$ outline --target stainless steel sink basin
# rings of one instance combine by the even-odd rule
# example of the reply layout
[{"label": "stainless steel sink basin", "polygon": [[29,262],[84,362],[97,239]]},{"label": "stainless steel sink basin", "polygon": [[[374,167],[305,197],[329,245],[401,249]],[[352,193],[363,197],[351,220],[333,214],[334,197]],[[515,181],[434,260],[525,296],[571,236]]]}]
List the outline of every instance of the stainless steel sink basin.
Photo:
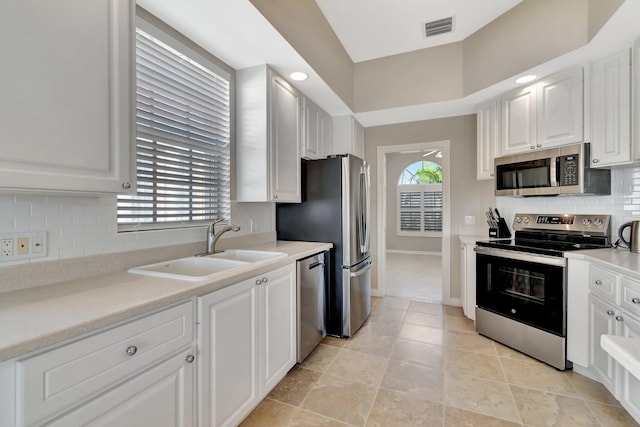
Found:
[{"label": "stainless steel sink basin", "polygon": [[279,252],[251,250],[235,249],[229,249],[222,252],[207,256],[207,258],[232,260],[248,262],[255,262],[269,259],[285,257],[287,253]]},{"label": "stainless steel sink basin", "polygon": [[127,270],[131,273],[184,280],[198,281],[212,278],[219,273],[227,270],[244,266],[249,263],[244,261],[220,258],[204,257],[194,257],[189,257],[136,267]]},{"label": "stainless steel sink basin", "polygon": [[204,256],[195,256],[151,264],[132,268],[127,271],[131,273],[183,280],[194,281],[210,280],[220,273],[236,268],[247,266],[253,263],[286,256],[286,254],[281,252],[231,249],[220,253]]}]

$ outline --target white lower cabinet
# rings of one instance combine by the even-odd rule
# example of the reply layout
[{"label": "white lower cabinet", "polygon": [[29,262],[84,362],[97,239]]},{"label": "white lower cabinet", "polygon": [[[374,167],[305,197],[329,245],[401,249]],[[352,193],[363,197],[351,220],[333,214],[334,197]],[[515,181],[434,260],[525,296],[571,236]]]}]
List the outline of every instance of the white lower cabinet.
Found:
[{"label": "white lower cabinet", "polygon": [[475,320],[476,292],[476,276],[475,243],[463,243],[461,246],[461,299],[464,315],[468,318]]},{"label": "white lower cabinet", "polygon": [[195,425],[194,400],[194,365],[188,362],[194,353],[191,347],[98,397],[46,425],[53,426],[99,426],[138,427],[143,426],[166,427],[183,427]]},{"label": "white lower cabinet", "polygon": [[72,425],[105,426],[109,425],[128,426],[150,425],[159,426],[190,426],[194,424],[194,337],[193,300],[39,354],[15,361],[16,395],[16,426],[52,425],[67,426]]},{"label": "white lower cabinet", "polygon": [[589,328],[590,332],[589,351],[589,367],[598,377],[603,385],[614,395],[616,395],[616,363],[614,359],[600,347],[600,339],[601,335],[611,335],[616,334],[615,308],[616,307],[592,294],[589,297]]},{"label": "white lower cabinet", "polygon": [[200,349],[198,368],[198,408],[200,426],[235,426],[246,417],[286,374],[296,361],[296,290],[295,265],[289,265],[198,298],[199,327],[198,334]]}]

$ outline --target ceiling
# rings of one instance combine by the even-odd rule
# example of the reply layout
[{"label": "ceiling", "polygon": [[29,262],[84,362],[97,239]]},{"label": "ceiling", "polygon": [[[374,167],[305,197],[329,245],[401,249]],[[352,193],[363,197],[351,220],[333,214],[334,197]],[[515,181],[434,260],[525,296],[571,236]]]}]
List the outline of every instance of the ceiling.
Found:
[{"label": "ceiling", "polygon": [[[239,69],[266,63],[271,65],[277,72],[286,77],[293,71],[305,71],[310,78],[303,82],[290,82],[331,115],[353,114],[349,108],[253,5],[246,0],[138,0],[138,4],[235,69]],[[398,3],[387,0],[316,0],[337,32],[350,33],[340,37],[353,59],[386,55],[413,49],[420,49],[435,41],[426,41],[419,32],[424,20],[443,18],[442,11],[456,16],[456,33],[450,37],[463,37],[462,33],[473,32],[520,2],[519,0],[402,0]],[[589,44],[582,48],[526,71],[542,76],[588,61],[626,45],[636,37],[640,37],[640,0],[626,0]],[[408,106],[354,114],[364,127],[470,114],[475,112],[477,104],[515,87],[514,79],[508,79],[463,98],[442,102]],[[407,39],[404,35],[405,29],[415,33]],[[448,43],[442,35],[438,43]],[[473,10],[472,16],[467,16],[468,10]]]},{"label": "ceiling", "polygon": [[[493,0],[489,1],[469,0],[403,0],[399,2],[386,0],[315,0],[353,62],[359,62],[459,41],[464,39],[510,9],[522,2],[522,0]],[[453,32],[427,38],[424,34],[424,23],[453,16]]]}]

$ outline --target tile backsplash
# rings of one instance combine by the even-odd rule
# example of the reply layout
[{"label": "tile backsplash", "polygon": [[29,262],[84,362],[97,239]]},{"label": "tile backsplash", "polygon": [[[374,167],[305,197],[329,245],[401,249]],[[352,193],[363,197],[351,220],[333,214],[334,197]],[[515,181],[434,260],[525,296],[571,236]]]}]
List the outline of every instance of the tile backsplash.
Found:
[{"label": "tile backsplash", "polygon": [[617,239],[617,230],[620,225],[631,220],[640,220],[640,166],[611,169],[612,189],[610,196],[569,196],[521,198],[515,197],[496,197],[496,204],[501,213],[506,219],[508,224],[512,225],[514,213],[599,213],[612,215],[611,229],[613,242]]},{"label": "tile backsplash", "polygon": [[[30,262],[47,261],[111,253],[202,241],[206,238],[204,227],[118,233],[116,221],[116,196],[104,196],[98,197],[15,194],[0,194],[0,232],[14,232],[46,230],[48,241],[48,256],[34,259]],[[233,236],[275,231],[275,209],[273,203],[232,203],[232,222],[240,226],[241,230]],[[29,261],[22,260],[14,262],[0,262],[0,267]]]}]

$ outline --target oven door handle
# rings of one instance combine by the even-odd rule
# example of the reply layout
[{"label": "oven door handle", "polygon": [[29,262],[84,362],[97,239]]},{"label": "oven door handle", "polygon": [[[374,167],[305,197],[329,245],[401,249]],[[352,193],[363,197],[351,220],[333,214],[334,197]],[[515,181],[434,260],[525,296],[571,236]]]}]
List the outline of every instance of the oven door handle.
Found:
[{"label": "oven door handle", "polygon": [[503,258],[536,263],[541,264],[554,266],[565,267],[567,263],[566,259],[563,257],[559,257],[528,253],[501,249],[490,248],[479,246],[475,246],[474,251],[478,254]]}]

